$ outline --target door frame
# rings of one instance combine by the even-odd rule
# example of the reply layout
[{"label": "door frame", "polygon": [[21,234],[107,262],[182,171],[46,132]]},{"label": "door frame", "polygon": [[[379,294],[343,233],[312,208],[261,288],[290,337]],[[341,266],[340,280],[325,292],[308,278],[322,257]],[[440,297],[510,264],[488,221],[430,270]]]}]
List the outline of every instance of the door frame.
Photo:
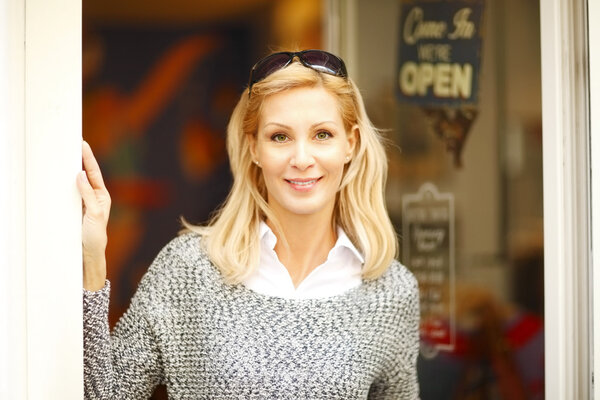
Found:
[{"label": "door frame", "polygon": [[590,117],[588,55],[587,0],[542,0],[540,4],[541,34],[544,204],[545,310],[545,373],[546,399],[590,398],[592,391],[592,285],[591,208]]},{"label": "door frame", "polygon": [[82,70],[81,46],[82,42],[81,17],[82,6],[79,0],[0,0],[0,89],[0,194],[0,250],[0,318],[4,327],[0,332],[0,393],[7,398],[32,399],[46,398],[83,399],[82,280],[81,237],[81,200],[76,187],[76,175],[81,170]]},{"label": "door frame", "polygon": [[[592,272],[593,298],[592,309],[596,312],[591,314],[597,316],[600,309],[600,256],[598,252],[600,248],[600,112],[590,112],[590,133],[591,149],[590,154],[592,175],[591,179],[592,249],[596,251],[592,255]],[[589,64],[590,96],[590,110],[600,110],[600,23],[600,2],[591,0],[588,4],[588,18],[587,22],[588,32]],[[600,371],[600,317],[592,318],[593,352],[593,371]],[[600,385],[593,385],[593,398],[600,399]]]}]

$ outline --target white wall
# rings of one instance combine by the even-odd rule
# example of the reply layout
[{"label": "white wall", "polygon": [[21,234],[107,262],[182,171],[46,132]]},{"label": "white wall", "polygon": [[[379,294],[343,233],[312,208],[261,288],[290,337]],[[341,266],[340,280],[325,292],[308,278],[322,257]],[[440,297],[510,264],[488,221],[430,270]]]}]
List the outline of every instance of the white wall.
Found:
[{"label": "white wall", "polygon": [[81,168],[81,2],[74,0],[0,0],[0,267],[0,314],[2,330],[0,340],[0,391],[2,398],[19,399],[79,399],[83,397],[82,383],[81,248],[80,230],[81,205],[75,184],[76,174]]}]

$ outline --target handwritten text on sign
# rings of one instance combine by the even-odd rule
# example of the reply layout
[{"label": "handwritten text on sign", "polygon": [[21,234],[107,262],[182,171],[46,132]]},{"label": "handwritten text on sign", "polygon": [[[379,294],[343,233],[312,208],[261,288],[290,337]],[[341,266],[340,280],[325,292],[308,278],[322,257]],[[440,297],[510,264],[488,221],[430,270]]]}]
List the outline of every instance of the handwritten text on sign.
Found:
[{"label": "handwritten text on sign", "polygon": [[408,266],[417,278],[420,290],[421,329],[421,337],[423,344],[435,349],[452,350],[455,344],[454,283],[454,200],[452,195],[448,193],[440,194],[432,183],[425,183],[416,194],[403,195],[402,219],[403,223],[402,256],[404,264]]},{"label": "handwritten text on sign", "polygon": [[477,74],[480,62],[482,0],[478,1],[432,1],[410,2],[402,6],[401,40],[399,56],[398,89],[399,97],[404,100],[426,105],[459,105],[464,103],[475,104],[477,92]]}]

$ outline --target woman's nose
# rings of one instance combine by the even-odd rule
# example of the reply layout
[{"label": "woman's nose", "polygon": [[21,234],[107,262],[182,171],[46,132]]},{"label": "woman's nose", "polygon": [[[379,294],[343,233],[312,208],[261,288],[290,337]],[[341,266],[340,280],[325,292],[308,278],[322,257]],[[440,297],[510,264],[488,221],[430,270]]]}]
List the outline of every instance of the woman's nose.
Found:
[{"label": "woman's nose", "polygon": [[303,141],[297,141],[295,144],[292,156],[290,160],[290,164],[298,169],[303,170],[308,168],[314,164],[314,158],[312,154],[311,148],[309,144]]}]

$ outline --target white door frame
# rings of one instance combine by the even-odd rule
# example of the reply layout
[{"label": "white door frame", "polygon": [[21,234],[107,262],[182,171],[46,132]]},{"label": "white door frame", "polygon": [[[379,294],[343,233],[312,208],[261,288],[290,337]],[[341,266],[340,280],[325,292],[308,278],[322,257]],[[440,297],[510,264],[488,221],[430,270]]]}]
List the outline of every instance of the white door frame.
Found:
[{"label": "white door frame", "polygon": [[[598,249],[600,249],[600,111],[600,23],[600,2],[596,0],[588,1],[589,57],[590,95],[590,127],[591,149],[590,154],[592,175],[591,180],[592,194],[592,249],[596,251],[592,255],[593,309],[595,311],[593,319],[593,371],[600,371],[600,319],[597,314],[600,309],[600,253]],[[593,389],[593,398],[600,399],[600,385],[596,384]]]},{"label": "white door frame", "polygon": [[0,355],[0,393],[3,398],[20,399],[83,399],[82,334],[81,203],[75,184],[77,174],[81,169],[81,2],[76,0],[0,0],[0,302]]},{"label": "white door frame", "polygon": [[24,45],[25,29],[24,2],[5,1],[0,0],[0,275],[0,355],[0,393],[5,394],[7,398],[26,399],[26,356],[27,352],[26,331],[26,276],[24,267],[25,261],[25,149],[25,121],[24,110],[25,58]]},{"label": "white door frame", "polygon": [[542,73],[544,206],[545,290],[545,376],[547,399],[588,399],[592,392],[592,313],[591,236],[590,147],[588,57],[586,0],[540,0]]}]

